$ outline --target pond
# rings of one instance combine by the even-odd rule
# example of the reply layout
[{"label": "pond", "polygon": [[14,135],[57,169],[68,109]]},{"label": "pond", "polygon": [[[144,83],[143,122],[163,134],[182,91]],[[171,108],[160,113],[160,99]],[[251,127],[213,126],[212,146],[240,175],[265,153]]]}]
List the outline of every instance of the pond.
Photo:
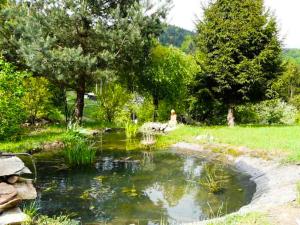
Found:
[{"label": "pond", "polygon": [[[208,161],[195,152],[185,153],[171,149],[167,151],[126,151],[126,141],[123,133],[114,133],[112,134],[104,135],[101,144],[99,141],[99,151],[96,164],[92,168],[70,170],[63,167],[62,159],[57,156],[47,157],[37,157],[38,178],[36,184],[39,194],[37,202],[40,208],[40,213],[51,216],[67,214],[84,224],[137,224],[144,225],[167,224],[179,224],[183,222],[193,222],[221,215],[235,211],[250,201],[255,190],[255,184],[249,180],[249,177],[236,171],[232,167],[224,165],[217,161]],[[220,167],[227,181],[221,191],[212,194],[199,180],[206,181],[208,177],[209,168]]]}]

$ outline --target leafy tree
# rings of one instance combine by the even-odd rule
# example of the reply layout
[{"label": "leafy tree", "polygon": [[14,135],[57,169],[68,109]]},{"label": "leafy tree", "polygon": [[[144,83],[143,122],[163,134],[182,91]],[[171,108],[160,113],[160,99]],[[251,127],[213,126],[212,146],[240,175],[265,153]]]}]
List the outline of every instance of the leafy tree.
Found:
[{"label": "leafy tree", "polygon": [[[174,109],[177,103],[183,103],[187,93],[187,86],[192,79],[198,68],[192,56],[187,55],[179,49],[172,47],[167,47],[158,45],[152,49],[150,56],[150,61],[144,75],[140,77],[140,81],[146,91],[151,94],[153,99],[153,103],[155,110],[157,112],[160,100],[167,100],[173,103]],[[158,118],[157,117],[156,113],[155,114],[154,119]]]},{"label": "leafy tree", "polygon": [[135,43],[140,43],[147,38],[151,37],[151,33],[146,33],[148,25],[152,27],[153,23],[159,24],[161,19],[164,15],[165,10],[162,8],[153,13],[145,12],[141,4],[134,0],[130,1],[119,0],[111,1],[99,1],[63,0],[58,2],[54,0],[38,0],[36,1],[31,1],[29,5],[22,2],[12,3],[1,13],[3,17],[3,24],[10,23],[10,26],[0,32],[1,38],[5,39],[8,47],[12,46],[10,51],[4,52],[4,56],[12,60],[18,60],[23,63],[35,73],[39,75],[45,75],[51,81],[62,87],[75,90],[77,94],[75,113],[76,121],[81,122],[83,114],[84,102],[84,94],[88,86],[94,82],[95,78],[102,71],[108,68],[116,69],[115,59],[120,64],[127,59],[121,57],[131,47],[135,47]]},{"label": "leafy tree", "polygon": [[295,64],[300,65],[300,49],[285,49],[283,53],[284,53],[284,56],[287,60],[292,61],[295,63]]},{"label": "leafy tree", "polygon": [[108,83],[103,86],[102,90],[97,93],[97,97],[99,102],[100,110],[104,112],[104,116],[107,121],[112,123],[115,119],[116,115],[122,111],[125,105],[131,97],[128,93],[126,89],[125,89],[119,84],[111,82],[112,83]]},{"label": "leafy tree", "polygon": [[23,78],[30,75],[24,72],[17,72],[12,65],[0,59],[0,140],[6,138],[15,134],[20,131],[21,127],[20,126],[26,116],[23,109],[22,100],[24,93]]},{"label": "leafy tree", "polygon": [[247,102],[259,101],[268,97],[269,90],[273,82],[281,72],[281,45],[278,39],[278,31],[275,19],[264,9],[263,0],[218,0],[211,2],[204,10],[204,18],[198,23],[197,45],[201,60],[198,62],[202,65],[202,70],[197,77],[194,91],[198,92],[202,89],[206,89],[211,97],[228,107],[228,125],[234,126],[234,106]]},{"label": "leafy tree", "polygon": [[280,97],[284,99],[285,101],[289,101],[293,99],[296,95],[300,93],[300,65],[298,65],[294,62],[293,61],[289,61],[285,63],[285,70],[283,73],[273,85],[274,89],[278,92]]},{"label": "leafy tree", "polygon": [[26,90],[25,94],[22,100],[24,107],[25,111],[26,111],[28,116],[31,123],[34,124],[38,116],[39,117],[47,116],[47,114],[48,110],[49,112],[50,107],[50,103],[52,96],[52,95],[48,87],[49,87],[49,83],[47,79],[43,77],[29,77],[24,80],[24,86]]}]

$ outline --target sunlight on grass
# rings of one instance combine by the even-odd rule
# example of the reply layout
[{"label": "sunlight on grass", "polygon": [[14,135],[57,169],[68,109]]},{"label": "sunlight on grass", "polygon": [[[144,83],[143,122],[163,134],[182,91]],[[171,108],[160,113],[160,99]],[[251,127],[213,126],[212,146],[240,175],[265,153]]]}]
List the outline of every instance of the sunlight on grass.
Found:
[{"label": "sunlight on grass", "polygon": [[226,126],[205,127],[180,126],[178,129],[165,136],[160,136],[158,139],[158,147],[165,147],[178,142],[186,142],[199,143],[200,141],[195,138],[198,136],[213,136],[214,142],[227,144],[239,147],[240,146],[244,146],[254,150],[264,152],[262,151],[274,152],[280,154],[287,154],[286,161],[293,162],[300,162],[300,126],[271,126],[267,127],[251,126],[238,126],[234,128],[224,127]]},{"label": "sunlight on grass", "polygon": [[208,225],[271,225],[270,221],[269,220],[266,216],[261,213],[247,213],[249,214],[241,215],[236,215],[227,217],[225,220],[220,221],[216,222],[208,223]]}]

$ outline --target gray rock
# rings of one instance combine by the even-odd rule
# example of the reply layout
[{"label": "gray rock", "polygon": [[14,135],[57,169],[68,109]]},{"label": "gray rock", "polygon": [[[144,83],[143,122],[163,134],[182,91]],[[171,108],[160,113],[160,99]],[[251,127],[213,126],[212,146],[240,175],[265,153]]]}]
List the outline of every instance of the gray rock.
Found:
[{"label": "gray rock", "polygon": [[17,157],[2,157],[4,158],[0,158],[0,177],[7,176],[25,174],[31,174],[31,171],[26,167],[22,160]]},{"label": "gray rock", "polygon": [[21,212],[20,208],[14,208],[7,211],[0,215],[0,225],[15,224],[19,224],[26,221],[27,219],[27,215]]}]

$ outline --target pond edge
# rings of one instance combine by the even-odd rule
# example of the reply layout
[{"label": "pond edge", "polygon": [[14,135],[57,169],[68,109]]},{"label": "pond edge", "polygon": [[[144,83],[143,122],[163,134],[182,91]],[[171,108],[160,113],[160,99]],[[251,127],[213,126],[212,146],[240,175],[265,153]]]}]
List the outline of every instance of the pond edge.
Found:
[{"label": "pond edge", "polygon": [[[225,153],[226,160],[240,172],[248,174],[251,178],[249,179],[256,183],[256,190],[250,203],[242,207],[236,212],[224,216],[219,218],[191,223],[184,223],[184,225],[206,225],[206,224],[218,221],[223,221],[226,217],[239,214],[242,215],[250,212],[267,210],[273,207],[280,206],[295,201],[297,197],[296,185],[300,178],[300,166],[296,165],[285,165],[275,160],[267,160],[246,155],[234,157]],[[205,153],[205,155],[209,154],[209,148],[205,146],[183,142],[172,145],[172,148],[194,151]],[[217,154],[212,152],[210,153],[215,155]]]}]

